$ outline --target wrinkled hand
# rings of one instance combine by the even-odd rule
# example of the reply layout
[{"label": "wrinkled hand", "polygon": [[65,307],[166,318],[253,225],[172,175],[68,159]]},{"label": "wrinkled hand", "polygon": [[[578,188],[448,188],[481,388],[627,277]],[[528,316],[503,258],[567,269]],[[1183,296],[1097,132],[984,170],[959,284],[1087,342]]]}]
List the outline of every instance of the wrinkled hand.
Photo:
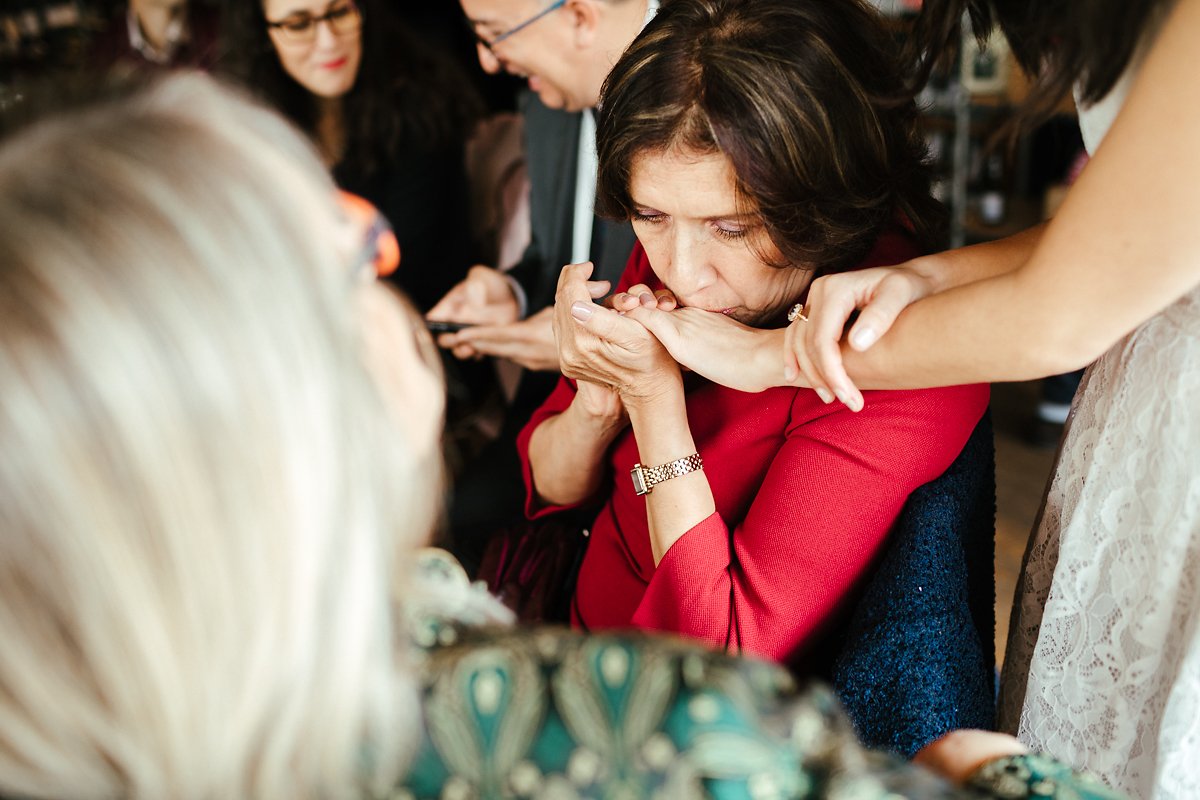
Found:
[{"label": "wrinkled hand", "polygon": [[865,351],[887,332],[905,307],[933,293],[932,282],[907,264],[891,267],[880,267],[820,277],[810,285],[805,311],[808,321],[798,320],[788,327],[784,352],[785,377],[790,381],[801,373],[827,404],[835,396],[854,412],[862,409],[863,396],[845,371],[840,346],[846,322],[857,308],[862,311],[849,333],[849,344],[854,350]]},{"label": "wrinkled hand", "polygon": [[559,371],[559,362],[552,325],[553,319],[553,308],[546,308],[524,320],[498,325],[479,325],[463,329],[456,333],[441,335],[438,340],[440,345],[450,348],[455,356],[462,359],[490,356],[508,359],[527,369],[541,371]]},{"label": "wrinkled hand", "polygon": [[628,421],[628,414],[617,390],[610,386],[582,379],[576,379],[576,402],[581,404],[589,417],[600,420],[608,420],[614,428],[623,428]]},{"label": "wrinkled hand", "polygon": [[913,762],[939,774],[955,784],[961,785],[980,767],[989,761],[999,758],[1028,752],[1027,748],[1017,739],[1009,735],[980,730],[961,729],[950,732],[921,749],[913,758]]},{"label": "wrinkled hand", "polygon": [[649,329],[680,365],[712,381],[742,391],[755,392],[784,383],[783,370],[778,358],[783,339],[782,332],[751,328],[725,315],[694,308],[678,308],[676,298],[668,289],[652,291],[644,283],[612,296],[611,307]]},{"label": "wrinkled hand", "polygon": [[593,264],[587,263],[565,266],[560,275],[555,302],[554,330],[563,374],[574,379],[609,387],[618,393],[624,406],[657,399],[682,384],[679,366],[659,341],[642,325],[612,310],[596,305],[588,286]]}]

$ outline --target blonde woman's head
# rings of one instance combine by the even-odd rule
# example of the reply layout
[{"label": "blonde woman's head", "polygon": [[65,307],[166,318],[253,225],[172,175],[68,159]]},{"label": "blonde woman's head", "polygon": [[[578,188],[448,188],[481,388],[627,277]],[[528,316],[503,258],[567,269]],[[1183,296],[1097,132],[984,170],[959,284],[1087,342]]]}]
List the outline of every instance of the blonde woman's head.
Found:
[{"label": "blonde woman's head", "polygon": [[[45,121],[0,147],[0,642],[0,795],[62,798],[339,797],[393,777],[414,741],[418,715],[391,606],[391,575],[430,529],[438,477],[429,467],[440,422],[440,388],[419,356],[412,316],[352,276],[359,247],[342,223],[332,186],[307,144],[279,118],[198,77],[181,77],[130,97]],[[364,345],[364,317],[376,319],[392,310],[385,337]],[[383,383],[370,377],[363,363],[373,358],[390,364]]]}]

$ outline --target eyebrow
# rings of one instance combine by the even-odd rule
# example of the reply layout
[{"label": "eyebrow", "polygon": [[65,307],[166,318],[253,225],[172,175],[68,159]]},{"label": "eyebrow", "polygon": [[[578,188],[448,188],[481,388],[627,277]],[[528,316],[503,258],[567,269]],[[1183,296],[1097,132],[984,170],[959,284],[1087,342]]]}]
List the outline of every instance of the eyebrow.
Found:
[{"label": "eyebrow", "polygon": [[278,18],[280,20],[285,20],[298,15],[310,16],[316,16],[327,12],[336,5],[344,0],[330,0],[321,11],[314,12],[306,8],[296,8],[288,11]]},{"label": "eyebrow", "polygon": [[[701,218],[705,221],[727,220],[732,221],[742,221],[755,219],[756,215],[751,212],[745,212],[741,213],[733,212],[711,215]],[[634,209],[642,209],[651,210],[662,213],[657,207],[651,204],[640,202],[631,196],[630,199]]]}]

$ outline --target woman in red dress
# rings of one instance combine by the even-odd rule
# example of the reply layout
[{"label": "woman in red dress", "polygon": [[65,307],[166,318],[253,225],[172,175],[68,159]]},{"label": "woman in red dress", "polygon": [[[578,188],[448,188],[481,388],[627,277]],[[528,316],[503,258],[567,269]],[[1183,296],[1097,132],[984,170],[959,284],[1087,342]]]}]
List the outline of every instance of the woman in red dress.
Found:
[{"label": "woman in red dress", "polygon": [[632,219],[639,241],[609,309],[591,304],[588,265],[568,266],[560,279],[555,326],[565,378],[518,440],[526,471],[530,516],[599,502],[572,606],[572,623],[590,629],[633,627],[672,631],[794,665],[807,661],[823,635],[844,622],[859,588],[911,491],[941,474],[957,456],[987,406],[988,390],[982,384],[915,392],[879,392],[860,415],[824,402],[811,390],[781,387],[754,394],[735,391],[685,373],[637,319],[639,306],[701,308],[758,328],[784,327],[816,275],[906,260],[934,242],[942,210],[929,196],[929,178],[913,105],[886,104],[902,74],[879,16],[861,3],[696,1],[668,5],[628,50],[609,77],[597,117],[600,211]]}]

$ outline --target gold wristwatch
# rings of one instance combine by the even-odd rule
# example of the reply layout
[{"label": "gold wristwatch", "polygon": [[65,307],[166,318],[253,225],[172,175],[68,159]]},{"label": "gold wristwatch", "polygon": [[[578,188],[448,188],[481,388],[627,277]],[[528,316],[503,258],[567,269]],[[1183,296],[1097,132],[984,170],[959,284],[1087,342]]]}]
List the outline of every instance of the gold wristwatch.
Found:
[{"label": "gold wristwatch", "polygon": [[685,475],[689,473],[703,468],[703,463],[699,453],[693,453],[692,455],[682,458],[654,467],[647,467],[637,463],[630,472],[636,496],[649,494],[654,486],[667,480]]}]

